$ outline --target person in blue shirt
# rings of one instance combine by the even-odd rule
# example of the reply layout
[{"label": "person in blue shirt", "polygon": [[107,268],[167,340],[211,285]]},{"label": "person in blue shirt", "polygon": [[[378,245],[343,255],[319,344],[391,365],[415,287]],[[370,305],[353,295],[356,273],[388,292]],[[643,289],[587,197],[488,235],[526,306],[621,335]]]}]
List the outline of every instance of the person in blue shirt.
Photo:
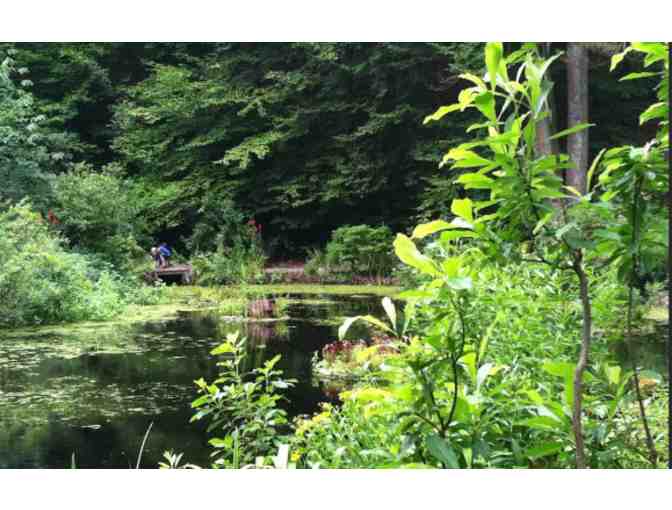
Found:
[{"label": "person in blue shirt", "polygon": [[172,252],[165,242],[160,244],[158,250],[163,259],[162,262],[162,267],[165,267],[169,265],[169,259],[172,255]]}]

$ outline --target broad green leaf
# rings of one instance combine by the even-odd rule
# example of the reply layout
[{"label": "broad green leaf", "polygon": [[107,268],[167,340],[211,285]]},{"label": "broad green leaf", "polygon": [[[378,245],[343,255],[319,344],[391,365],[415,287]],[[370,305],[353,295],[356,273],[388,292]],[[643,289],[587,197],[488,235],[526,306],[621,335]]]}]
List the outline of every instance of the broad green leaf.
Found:
[{"label": "broad green leaf", "polygon": [[467,198],[463,199],[454,199],[451,204],[451,212],[465,220],[470,223],[473,223],[473,204],[471,200]]},{"label": "broad green leaf", "polygon": [[441,166],[452,160],[454,160],[453,168],[461,168],[484,167],[496,164],[493,161],[483,158],[476,153],[461,146],[450,150],[442,159]]},{"label": "broad green leaf", "polygon": [[457,182],[464,185],[465,189],[491,189],[495,183],[493,179],[485,175],[474,173],[468,173],[466,174],[460,175],[456,181]]},{"label": "broad green leaf", "polygon": [[226,342],[211,350],[211,354],[213,355],[217,355],[236,352],[234,346],[230,344],[232,343]]},{"label": "broad green leaf", "polygon": [[423,238],[440,231],[443,230],[454,228],[452,224],[447,222],[443,220],[434,220],[434,221],[416,226],[412,234],[412,238],[417,239]]},{"label": "broad green leaf", "polygon": [[563,430],[563,423],[555,418],[553,418],[546,416],[535,416],[535,417],[523,420],[519,422],[519,424],[528,427],[537,429],[548,430]]},{"label": "broad green leaf", "polygon": [[605,365],[605,372],[608,380],[610,384],[615,385],[619,383],[621,376],[621,367],[617,366],[613,366]]},{"label": "broad green leaf", "polygon": [[668,107],[667,103],[663,102],[659,102],[652,105],[647,108],[640,116],[640,125],[645,123],[651,120],[658,118],[664,119],[667,115]]},{"label": "broad green leaf", "polygon": [[365,321],[372,325],[390,333],[395,335],[395,331],[383,322],[377,318],[370,315],[360,316],[360,319]]},{"label": "broad green leaf", "polygon": [[497,116],[495,110],[495,104],[494,95],[490,92],[484,92],[474,97],[474,104],[481,113],[487,118],[491,121],[497,121]]},{"label": "broad green leaf", "polygon": [[398,234],[394,242],[395,253],[401,261],[410,266],[414,267],[424,273],[434,276],[440,276],[440,273],[435,266],[432,260],[420,253],[413,241],[403,234]]},{"label": "broad green leaf", "polygon": [[574,364],[567,362],[547,362],[542,365],[542,369],[548,373],[552,375],[565,378],[566,377],[573,374],[575,366]]},{"label": "broad green leaf", "polygon": [[525,450],[524,454],[530,458],[535,459],[551,455],[557,453],[563,449],[563,444],[558,442],[546,442]]},{"label": "broad green leaf", "polygon": [[427,448],[430,454],[449,468],[455,469],[459,468],[459,464],[458,459],[454,451],[447,441],[436,434],[432,434],[427,438],[426,443]]},{"label": "broad green leaf", "polygon": [[457,277],[462,266],[462,261],[460,257],[449,257],[444,260],[441,265],[447,277]]},{"label": "broad green leaf", "polygon": [[464,457],[468,468],[471,468],[472,464],[473,454],[473,452],[471,448],[463,448],[462,451]]}]

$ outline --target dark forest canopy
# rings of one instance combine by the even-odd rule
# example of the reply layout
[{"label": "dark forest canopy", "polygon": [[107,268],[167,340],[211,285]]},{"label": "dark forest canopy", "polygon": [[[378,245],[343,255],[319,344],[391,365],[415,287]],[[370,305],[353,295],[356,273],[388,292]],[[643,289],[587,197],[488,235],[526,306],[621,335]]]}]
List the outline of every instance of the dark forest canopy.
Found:
[{"label": "dark forest canopy", "polygon": [[[196,226],[216,231],[218,216],[254,218],[264,226],[263,237],[267,251],[277,256],[300,255],[305,248],[323,244],[333,229],[346,224],[384,224],[401,231],[421,219],[443,214],[457,192],[446,170],[438,171],[438,162],[447,149],[465,140],[468,116],[423,126],[422,119],[441,105],[453,102],[464,83],[457,77],[464,71],[483,73],[481,43],[23,43],[0,45],[3,56],[9,52],[13,61],[3,101],[12,96],[13,118],[6,108],[5,121],[32,133],[34,146],[11,149],[33,178],[29,197],[46,211],[50,206],[50,193],[42,186],[51,174],[63,173],[71,163],[86,163],[97,171],[109,165],[133,187],[134,206],[148,238],[167,240],[185,250]],[[644,81],[618,83],[619,76],[609,72],[610,46],[590,49],[589,120],[599,126],[590,140],[593,155],[602,147],[647,139],[652,133],[640,132],[637,116],[653,99],[653,88]],[[553,69],[558,129],[566,122],[566,71],[561,58]],[[563,43],[545,47],[548,53],[566,50]]]}]

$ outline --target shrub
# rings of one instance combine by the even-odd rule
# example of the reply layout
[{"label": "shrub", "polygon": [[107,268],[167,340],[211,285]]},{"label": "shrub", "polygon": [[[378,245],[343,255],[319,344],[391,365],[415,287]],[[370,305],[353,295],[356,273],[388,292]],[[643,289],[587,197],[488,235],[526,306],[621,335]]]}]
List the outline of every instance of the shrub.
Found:
[{"label": "shrub", "polygon": [[38,213],[34,212],[25,201],[0,214],[0,322],[9,325],[39,324],[92,319],[99,320],[110,318],[122,311],[125,305],[120,278],[116,273],[94,266],[88,257],[66,251],[61,240]]},{"label": "shrub", "polygon": [[228,245],[224,238],[224,234],[220,235],[214,251],[205,253],[197,253],[191,260],[200,283],[206,285],[263,282],[266,257],[262,250],[260,237],[261,227],[252,220],[246,224],[241,226],[239,231]]},{"label": "shrub", "polygon": [[222,355],[222,360],[216,364],[220,367],[220,373],[216,381],[211,384],[206,383],[202,378],[196,382],[201,396],[192,403],[192,407],[198,410],[191,420],[195,421],[207,417],[210,423],[207,431],[215,430],[224,436],[210,439],[210,443],[215,449],[212,456],[216,457],[213,467],[230,467],[237,468],[253,462],[257,456],[268,455],[275,451],[279,428],[288,424],[286,413],[276,405],[282,399],[277,390],[289,388],[294,384],[294,380],[282,380],[280,371],[274,368],[281,357],[278,355],[264,363],[263,367],[252,369],[249,373],[245,373],[246,345],[245,338],[239,339],[238,333],[227,335],[227,341],[212,351],[212,355]]},{"label": "shrub", "polygon": [[56,202],[55,213],[51,218],[73,246],[84,252],[94,253],[113,264],[118,268],[127,268],[131,259],[142,256],[144,252],[137,243],[135,221],[137,213],[131,193],[129,184],[118,176],[118,169],[110,165],[101,172],[95,172],[89,165],[79,164],[73,170],[56,178],[54,188]]},{"label": "shrub", "polygon": [[387,226],[373,227],[365,225],[341,227],[332,232],[332,237],[326,248],[326,261],[329,265],[338,267],[358,275],[381,276],[388,274],[396,262],[391,249],[391,245],[393,238],[392,232]]},{"label": "shrub", "polygon": [[212,252],[217,250],[220,245],[233,245],[237,243],[249,241],[250,228],[245,223],[245,215],[236,208],[234,203],[230,199],[212,194],[208,194],[203,198],[199,210],[200,218],[187,242],[188,248],[194,252]]}]

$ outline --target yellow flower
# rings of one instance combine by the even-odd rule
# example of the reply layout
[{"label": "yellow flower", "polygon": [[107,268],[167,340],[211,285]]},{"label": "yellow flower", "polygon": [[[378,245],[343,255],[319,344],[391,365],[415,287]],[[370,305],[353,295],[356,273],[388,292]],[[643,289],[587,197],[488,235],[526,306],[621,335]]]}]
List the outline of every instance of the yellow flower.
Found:
[{"label": "yellow flower", "polygon": [[291,461],[293,462],[297,462],[299,461],[301,457],[301,453],[297,452],[293,452],[291,455]]}]

